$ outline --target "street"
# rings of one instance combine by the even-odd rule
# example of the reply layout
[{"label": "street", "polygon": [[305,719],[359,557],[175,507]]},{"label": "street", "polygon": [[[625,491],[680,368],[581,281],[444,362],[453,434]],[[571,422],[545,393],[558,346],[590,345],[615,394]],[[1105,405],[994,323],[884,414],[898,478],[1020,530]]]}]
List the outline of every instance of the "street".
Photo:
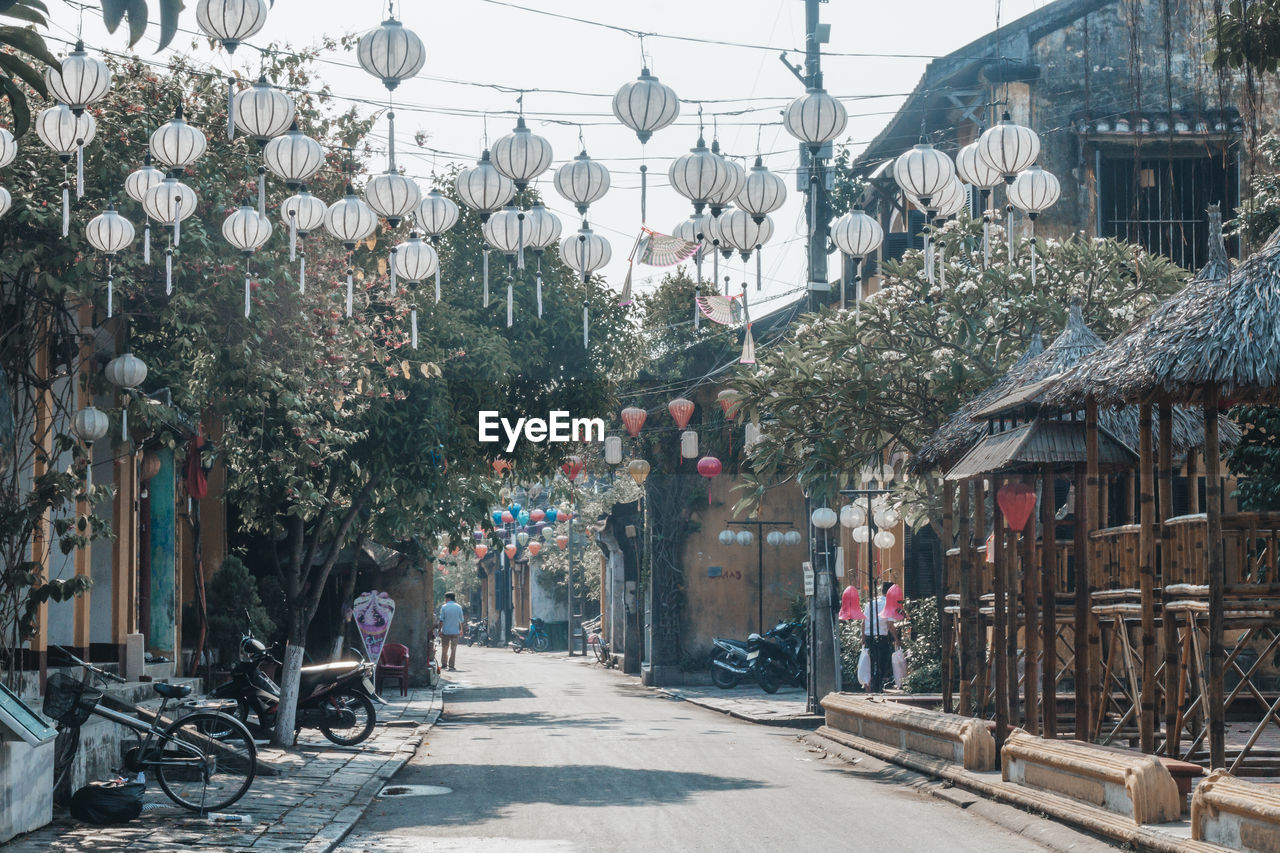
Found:
[{"label": "street", "polygon": [[444,716],[418,753],[390,784],[444,786],[451,794],[378,799],[339,849],[351,853],[405,853],[409,851],[770,850],[799,845],[812,850],[848,849],[870,833],[872,849],[969,851],[1104,850],[1106,844],[1019,812],[1019,820],[1045,825],[1034,841],[957,806],[906,787],[905,772],[866,757],[853,765],[799,740],[799,732],[740,721],[639,686],[637,680],[553,653],[542,656],[463,646],[446,692]]}]

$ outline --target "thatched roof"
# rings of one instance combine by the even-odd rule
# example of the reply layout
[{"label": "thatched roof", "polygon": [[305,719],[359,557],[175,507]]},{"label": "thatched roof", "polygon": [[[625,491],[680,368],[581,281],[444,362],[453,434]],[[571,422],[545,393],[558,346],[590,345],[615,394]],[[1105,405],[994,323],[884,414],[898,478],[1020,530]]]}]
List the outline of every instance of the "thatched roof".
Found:
[{"label": "thatched roof", "polygon": [[1046,397],[1047,403],[1064,408],[1079,407],[1089,396],[1102,405],[1120,405],[1153,400],[1165,391],[1178,401],[1196,400],[1204,384],[1218,382],[1223,397],[1275,397],[1280,386],[1280,230],[1273,234],[1264,247],[1232,273],[1223,241],[1221,215],[1215,206],[1210,208],[1209,261],[1185,289],[1159,305],[1151,314],[1069,372]]},{"label": "thatched roof", "polygon": [[[1032,471],[1042,464],[1067,465],[1082,464],[1087,461],[1086,435],[1082,423],[1075,421],[1060,421],[1037,418],[1018,427],[989,435],[973,447],[944,477],[948,480],[956,481],[986,474]],[[1099,432],[1099,457],[1102,468],[1132,468],[1137,464],[1138,455],[1102,428]]]},{"label": "thatched roof", "polygon": [[987,430],[985,424],[975,423],[974,418],[977,412],[999,399],[1018,385],[1017,377],[1029,362],[1044,352],[1043,340],[1037,329],[1027,349],[1006,374],[981,393],[966,403],[931,437],[921,447],[912,459],[912,467],[922,471],[934,468],[946,468],[983,437]]}]

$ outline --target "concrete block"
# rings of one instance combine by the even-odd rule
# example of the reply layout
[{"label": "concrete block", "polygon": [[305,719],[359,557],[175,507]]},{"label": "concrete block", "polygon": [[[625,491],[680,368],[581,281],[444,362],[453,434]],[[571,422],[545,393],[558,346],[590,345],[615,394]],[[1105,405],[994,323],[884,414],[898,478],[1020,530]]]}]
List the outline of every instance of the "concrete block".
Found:
[{"label": "concrete block", "polygon": [[1251,853],[1271,853],[1280,849],[1280,786],[1256,784],[1237,779],[1221,769],[1214,772],[1198,786],[1192,797],[1191,816],[1192,838]]},{"label": "concrete block", "polygon": [[142,633],[126,634],[125,655],[123,676],[130,681],[135,681],[145,673],[145,640]]},{"label": "concrete block", "polygon": [[19,834],[32,831],[51,822],[53,813],[53,782],[54,742],[50,742],[34,748],[22,741],[0,741],[0,845]]},{"label": "concrete block", "polygon": [[1138,824],[1161,823],[1178,820],[1181,812],[1181,795],[1169,770],[1154,756],[1100,748],[1083,742],[1039,738],[1019,730],[1013,730],[1001,751],[1002,778],[1006,781],[1054,793],[1130,817]]},{"label": "concrete block", "polygon": [[906,751],[921,753],[958,764],[969,770],[992,770],[995,766],[995,743],[990,733],[981,721],[952,714],[917,708],[889,701],[833,692],[822,699],[828,727]]}]

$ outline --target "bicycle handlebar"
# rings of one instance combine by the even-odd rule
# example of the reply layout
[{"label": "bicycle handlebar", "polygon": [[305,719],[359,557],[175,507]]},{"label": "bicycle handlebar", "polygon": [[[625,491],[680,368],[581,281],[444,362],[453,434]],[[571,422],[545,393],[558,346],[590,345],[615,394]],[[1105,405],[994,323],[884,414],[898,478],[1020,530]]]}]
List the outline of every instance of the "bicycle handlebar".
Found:
[{"label": "bicycle handlebar", "polygon": [[75,665],[82,667],[87,670],[106,680],[114,681],[118,683],[127,683],[127,679],[99,668],[77,657],[64,647],[57,645],[50,646],[57,649]]}]

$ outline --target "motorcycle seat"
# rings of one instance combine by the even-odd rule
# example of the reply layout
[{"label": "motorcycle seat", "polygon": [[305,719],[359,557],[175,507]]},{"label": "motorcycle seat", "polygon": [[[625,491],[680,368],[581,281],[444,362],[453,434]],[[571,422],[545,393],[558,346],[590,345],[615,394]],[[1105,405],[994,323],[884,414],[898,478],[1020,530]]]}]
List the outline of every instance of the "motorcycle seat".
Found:
[{"label": "motorcycle seat", "polygon": [[178,699],[186,697],[193,691],[190,685],[173,684],[164,682],[154,682],[153,687],[155,692],[162,697],[169,699]]}]

